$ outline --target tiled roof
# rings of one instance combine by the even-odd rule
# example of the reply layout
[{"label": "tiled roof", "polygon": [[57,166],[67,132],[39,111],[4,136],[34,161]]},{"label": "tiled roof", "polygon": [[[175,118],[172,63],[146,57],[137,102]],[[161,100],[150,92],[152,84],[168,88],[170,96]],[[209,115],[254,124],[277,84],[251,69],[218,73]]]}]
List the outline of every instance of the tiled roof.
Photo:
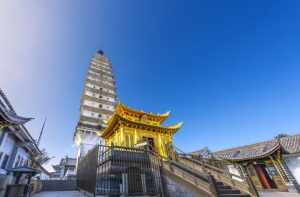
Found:
[{"label": "tiled roof", "polygon": [[13,125],[20,125],[24,124],[32,119],[33,118],[28,118],[22,117],[16,114],[15,112],[11,111],[6,111],[4,108],[3,110],[0,106],[0,117],[1,117],[3,122],[6,122]]},{"label": "tiled roof", "polygon": [[15,130],[14,128],[13,134],[23,142],[25,142],[24,147],[31,152],[34,156],[38,156],[35,154],[40,154],[41,152],[38,147],[35,141],[27,129],[23,124],[31,120],[33,118],[26,118],[18,115],[15,111],[4,92],[3,92],[1,88],[0,89],[0,125],[3,126],[14,126]]},{"label": "tiled roof", "polygon": [[300,151],[300,134],[296,135],[283,137],[279,139],[275,139],[254,144],[238,147],[230,149],[223,150],[213,153],[215,157],[222,159],[236,161],[238,161],[256,159],[263,158],[268,156],[275,152],[276,150],[281,149],[286,153],[290,154],[295,153],[299,153]]},{"label": "tiled roof", "polygon": [[291,154],[295,153],[299,153],[300,151],[300,134],[292,136],[290,136],[281,138],[280,141],[280,143],[282,147],[285,152]]},{"label": "tiled roof", "polygon": [[204,158],[210,158],[212,155],[211,151],[207,148],[209,147],[205,147],[201,149],[190,153],[190,154],[195,155],[199,155]]},{"label": "tiled roof", "polygon": [[27,118],[17,115],[13,108],[11,104],[2,90],[0,88],[0,121],[2,122],[11,124],[16,125],[20,125],[24,124],[29,121],[31,120],[31,118]]}]

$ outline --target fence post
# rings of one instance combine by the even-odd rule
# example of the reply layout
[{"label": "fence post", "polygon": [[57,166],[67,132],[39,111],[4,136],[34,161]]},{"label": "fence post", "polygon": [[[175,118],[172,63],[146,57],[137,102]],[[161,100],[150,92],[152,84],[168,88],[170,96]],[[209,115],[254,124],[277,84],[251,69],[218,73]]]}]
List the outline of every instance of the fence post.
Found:
[{"label": "fence post", "polygon": [[122,195],[123,196],[127,196],[128,192],[128,174],[126,173],[122,173],[122,193],[121,191]]},{"label": "fence post", "polygon": [[146,182],[146,178],[144,173],[141,174],[141,175],[142,189],[144,194],[148,193],[147,192]]}]

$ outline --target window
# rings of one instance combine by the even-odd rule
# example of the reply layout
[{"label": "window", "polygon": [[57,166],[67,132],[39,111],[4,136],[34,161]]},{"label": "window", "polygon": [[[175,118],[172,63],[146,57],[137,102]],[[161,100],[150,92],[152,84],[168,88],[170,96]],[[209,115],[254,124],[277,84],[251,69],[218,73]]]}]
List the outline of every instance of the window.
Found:
[{"label": "window", "polygon": [[24,162],[23,158],[21,158],[21,160],[19,164],[20,167],[24,166],[23,162]]},{"label": "window", "polygon": [[6,168],[9,157],[6,153],[5,155],[2,163],[1,166],[1,168],[4,169]]},{"label": "window", "polygon": [[102,104],[99,104],[99,108],[103,108]]},{"label": "window", "polygon": [[18,156],[17,159],[17,161],[16,161],[14,166],[15,168],[19,166],[20,160],[20,156]]},{"label": "window", "polygon": [[269,176],[273,178],[273,177],[278,175],[276,170],[274,166],[268,166],[265,168]]},{"label": "window", "polygon": [[[0,129],[1,134],[0,135],[0,147],[2,143],[4,138],[5,133],[3,129]],[[1,159],[1,158],[0,157],[0,159]]]},{"label": "window", "polygon": [[100,114],[97,116],[100,118],[103,116]]}]

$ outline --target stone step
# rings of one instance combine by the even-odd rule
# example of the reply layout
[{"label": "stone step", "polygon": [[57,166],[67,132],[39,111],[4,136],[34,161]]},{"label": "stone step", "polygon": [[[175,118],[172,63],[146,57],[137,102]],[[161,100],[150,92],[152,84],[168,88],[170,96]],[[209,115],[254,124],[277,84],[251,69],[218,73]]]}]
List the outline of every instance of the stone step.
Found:
[{"label": "stone step", "polygon": [[218,195],[218,197],[252,197],[250,195],[246,194],[222,194]]},{"label": "stone step", "polygon": [[218,189],[218,193],[221,194],[240,194],[242,193],[238,190],[232,189]]},{"label": "stone step", "polygon": [[232,189],[230,186],[224,185],[217,185],[217,189]]}]

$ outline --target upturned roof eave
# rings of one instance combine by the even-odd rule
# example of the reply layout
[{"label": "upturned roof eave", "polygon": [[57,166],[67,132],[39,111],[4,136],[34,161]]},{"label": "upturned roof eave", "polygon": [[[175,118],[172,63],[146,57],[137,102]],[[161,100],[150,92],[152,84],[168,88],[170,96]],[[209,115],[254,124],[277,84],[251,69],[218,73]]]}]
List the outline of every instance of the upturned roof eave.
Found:
[{"label": "upturned roof eave", "polygon": [[170,113],[169,111],[165,113],[161,114],[156,114],[140,111],[134,109],[124,105],[125,104],[119,103],[117,104],[117,108],[119,107],[126,111],[127,111],[138,114],[142,115],[146,115],[152,117],[156,119],[159,119],[159,121],[157,122],[161,123],[163,122],[169,117]]},{"label": "upturned roof eave", "polygon": [[275,152],[281,148],[281,147],[280,143],[278,143],[273,147],[272,148],[272,149],[267,152],[266,152],[263,154],[253,157],[236,158],[231,158],[225,157],[221,155],[215,154],[215,156],[224,160],[234,162],[238,162],[247,161],[251,160],[262,159],[271,155]]},{"label": "upturned roof eave", "polygon": [[0,108],[0,115],[3,119],[3,120],[12,125],[19,125],[24,124],[31,120],[32,120],[32,118],[28,118],[20,116],[13,112],[9,112],[4,109]]},{"label": "upturned roof eave", "polygon": [[142,122],[138,122],[136,121],[130,120],[116,113],[111,117],[111,120],[110,120],[107,128],[100,134],[99,135],[104,138],[108,136],[112,131],[113,129],[116,125],[119,120],[124,120],[132,124],[140,125],[148,127],[154,127],[159,129],[163,129],[171,132],[174,133],[181,127],[182,123],[179,123],[173,126],[169,126],[165,127],[160,125],[156,125],[148,124]]}]

